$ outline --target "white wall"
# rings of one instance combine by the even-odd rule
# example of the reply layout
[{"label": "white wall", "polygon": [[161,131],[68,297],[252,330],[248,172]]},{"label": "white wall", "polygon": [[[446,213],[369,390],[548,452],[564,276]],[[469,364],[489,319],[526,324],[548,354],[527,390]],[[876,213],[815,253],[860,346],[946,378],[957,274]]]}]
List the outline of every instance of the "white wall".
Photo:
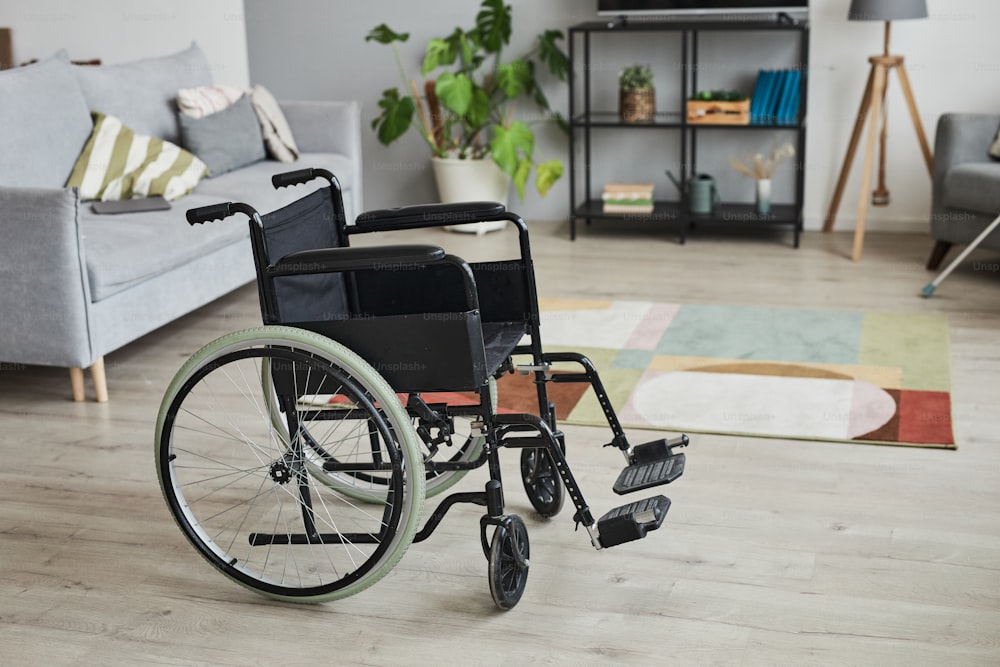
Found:
[{"label": "white wall", "polygon": [[[369,2],[299,0],[293,4],[261,0],[245,0],[251,79],[272,88],[280,96],[313,99],[357,99],[364,102],[367,120],[377,114],[377,101],[383,88],[397,85],[398,77],[389,48],[362,41],[370,28],[384,21],[412,36],[404,51],[404,62],[416,75],[422,47],[428,38],[447,34],[454,25],[471,23],[477,3],[467,0],[435,0],[416,4],[409,0],[381,0]],[[928,0],[930,19],[894,23],[892,51],[905,55],[924,127],[931,143],[938,115],[953,110],[1000,112],[1000,52],[995,47],[996,26],[1000,24],[1000,3],[993,0]],[[849,0],[813,0],[805,215],[807,227],[820,228],[832,194],[868,73],[867,57],[882,51],[882,24],[846,21]],[[892,81],[888,98],[889,128],[888,179],[893,205],[869,210],[870,229],[926,229],[930,198],[928,178],[897,81]],[[426,150],[415,133],[389,148],[380,146],[367,126],[363,129],[367,202],[374,207],[435,199]],[[514,32],[520,46],[537,31],[595,19],[596,0],[508,0],[514,7]],[[614,170],[645,174],[666,190],[664,155],[672,155],[671,137],[623,132],[616,163],[605,165]],[[730,147],[711,147],[703,140],[698,151],[733,199],[751,197],[750,185],[726,167],[729,156],[768,146],[770,138],[753,133]],[[736,42],[718,44],[720,63],[728,62],[736,71],[729,80],[753,88],[748,76],[786,46]],[[661,62],[658,77],[669,80],[670,54],[647,40],[627,41],[605,52],[611,82],[619,61]],[[532,194],[519,211],[531,219],[565,219],[568,206],[568,187],[564,178],[544,201]],[[841,208],[837,229],[852,229],[857,202],[861,162],[856,162]],[[549,85],[549,100],[563,112],[567,106],[565,85]],[[567,150],[559,135],[546,135],[543,149],[552,154]],[[660,108],[679,105],[670,84],[658,91]],[[719,85],[728,85],[724,66],[713,71]]]},{"label": "white wall", "polygon": [[196,40],[208,57],[216,82],[246,85],[249,80],[245,29],[242,0],[173,0],[161,3],[115,0],[0,0],[0,25],[11,28],[15,63],[48,56],[65,47],[71,59],[99,58],[106,64],[178,52]]}]

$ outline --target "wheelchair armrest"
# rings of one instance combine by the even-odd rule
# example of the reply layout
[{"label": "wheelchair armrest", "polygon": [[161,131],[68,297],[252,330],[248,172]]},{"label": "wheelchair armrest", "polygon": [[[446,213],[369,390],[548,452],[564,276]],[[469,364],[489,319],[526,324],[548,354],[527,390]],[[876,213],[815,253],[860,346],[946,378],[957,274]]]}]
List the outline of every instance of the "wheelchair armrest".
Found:
[{"label": "wheelchair armrest", "polygon": [[333,273],[346,271],[415,268],[444,260],[446,255],[441,247],[427,245],[399,245],[395,246],[330,248],[299,251],[285,256],[267,269],[267,273],[271,276],[305,275],[320,273]]},{"label": "wheelchair armrest", "polygon": [[506,208],[498,202],[460,202],[448,204],[415,205],[397,208],[367,211],[359,215],[356,220],[357,231],[377,231],[462,224],[501,219],[505,219]]}]

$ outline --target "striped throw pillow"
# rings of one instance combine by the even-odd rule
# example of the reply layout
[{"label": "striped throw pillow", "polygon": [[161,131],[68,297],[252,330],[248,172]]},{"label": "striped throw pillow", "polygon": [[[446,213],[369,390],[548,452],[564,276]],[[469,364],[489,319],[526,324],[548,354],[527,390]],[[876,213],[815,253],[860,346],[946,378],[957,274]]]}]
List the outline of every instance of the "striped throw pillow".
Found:
[{"label": "striped throw pillow", "polygon": [[115,117],[93,112],[94,128],[73,169],[65,187],[79,187],[81,200],[118,200],[162,195],[166,199],[172,201],[190,192],[207,173],[207,166],[193,154],[172,143],[153,137],[137,134]]}]

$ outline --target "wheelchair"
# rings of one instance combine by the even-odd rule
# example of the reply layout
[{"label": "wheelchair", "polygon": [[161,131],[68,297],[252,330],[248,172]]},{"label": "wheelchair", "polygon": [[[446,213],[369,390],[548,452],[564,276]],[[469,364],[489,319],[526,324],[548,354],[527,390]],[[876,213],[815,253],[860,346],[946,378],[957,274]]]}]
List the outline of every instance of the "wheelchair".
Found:
[{"label": "wheelchair", "polygon": [[[456,502],[483,506],[480,534],[492,599],[504,611],[516,605],[524,592],[530,561],[529,535],[524,520],[505,510],[499,451],[519,448],[521,481],[533,508],[545,519],[559,513],[568,494],[576,527],[584,525],[596,550],[643,538],[663,523],[671,502],[663,494],[624,504],[595,520],[567,461],[565,440],[546,392],[548,383],[589,383],[597,396],[613,437],[608,445],[623,453],[626,465],[612,488],[619,495],[673,482],[684,472],[686,435],[631,446],[592,363],[580,353],[542,351],[536,290],[526,222],[497,203],[484,202],[415,206],[366,212],[348,225],[337,178],[324,169],[305,169],[273,176],[276,189],[324,178],[326,184],[286,206],[263,216],[245,203],[226,203],[188,210],[187,221],[193,225],[242,214],[248,217],[263,326],[227,334],[201,348],[178,371],[162,398],[155,439],[156,468],[164,498],[179,527],[198,552],[226,576],[259,593],[285,601],[324,602],[354,595],[382,579],[400,560],[412,542],[426,540]],[[506,221],[518,230],[519,258],[471,264],[432,245],[350,246],[353,235],[479,222]],[[534,377],[538,414],[498,413],[496,379],[515,371]],[[490,475],[483,490],[447,494],[419,527],[425,499],[447,492],[468,471],[484,466]]]}]

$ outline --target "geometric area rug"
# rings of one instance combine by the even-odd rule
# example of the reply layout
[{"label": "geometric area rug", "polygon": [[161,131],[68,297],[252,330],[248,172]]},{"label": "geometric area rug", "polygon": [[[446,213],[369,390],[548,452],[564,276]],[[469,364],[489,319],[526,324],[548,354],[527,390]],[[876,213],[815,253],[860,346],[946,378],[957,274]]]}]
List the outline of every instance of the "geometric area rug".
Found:
[{"label": "geometric area rug", "polygon": [[[545,351],[569,350],[584,353],[595,364],[624,427],[797,439],[947,448],[955,448],[952,425],[949,334],[946,316],[848,310],[541,298],[541,337]],[[607,426],[601,409],[588,384],[550,382],[548,389],[560,422]],[[498,382],[499,412],[538,410],[531,377],[506,375]],[[569,364],[564,370],[572,372],[579,368]]]}]

